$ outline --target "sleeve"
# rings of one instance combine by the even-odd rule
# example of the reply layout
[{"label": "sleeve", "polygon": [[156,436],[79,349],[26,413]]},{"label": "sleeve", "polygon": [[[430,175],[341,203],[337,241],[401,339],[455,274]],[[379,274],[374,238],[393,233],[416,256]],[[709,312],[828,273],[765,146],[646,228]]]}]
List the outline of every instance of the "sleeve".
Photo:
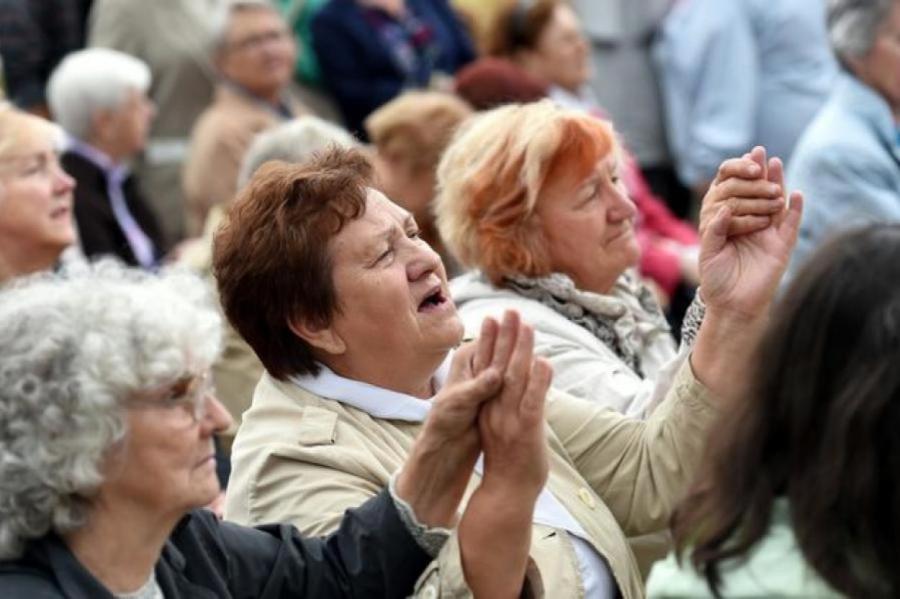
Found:
[{"label": "sleeve", "polygon": [[548,404],[548,417],[550,425],[580,473],[604,501],[629,537],[664,529],[674,508],[681,499],[700,459],[708,429],[715,415],[712,398],[707,390],[694,377],[687,359],[678,372],[676,378],[665,399],[645,421],[635,420],[565,394],[555,394]]},{"label": "sleeve", "polygon": [[292,597],[406,597],[413,593],[416,581],[431,559],[417,544],[399,517],[393,501],[387,491],[382,491],[358,507],[343,514],[335,531],[323,538],[304,538],[296,528],[286,525],[269,525],[251,529],[228,523],[220,524],[220,535],[229,560],[229,584],[235,597],[257,597],[264,599]]},{"label": "sleeve", "polygon": [[336,20],[325,11],[315,17],[312,23],[313,45],[318,59],[323,80],[334,96],[351,131],[357,133],[353,128],[361,129],[363,119],[375,108],[390,100],[400,92],[402,85],[400,78],[367,73],[359,55],[364,49],[353,37],[353,33],[347,26]]}]

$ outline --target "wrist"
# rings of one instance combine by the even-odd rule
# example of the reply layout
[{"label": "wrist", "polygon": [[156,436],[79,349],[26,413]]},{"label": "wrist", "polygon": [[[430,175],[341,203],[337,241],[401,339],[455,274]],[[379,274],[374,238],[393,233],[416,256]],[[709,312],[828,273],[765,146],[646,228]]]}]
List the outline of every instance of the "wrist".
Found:
[{"label": "wrist", "polygon": [[456,513],[472,469],[470,464],[465,477],[456,475],[465,465],[448,468],[448,458],[439,448],[423,439],[421,443],[417,441],[414,445],[410,454],[396,478],[395,489],[397,496],[409,505],[419,522],[426,526],[433,527],[452,528],[456,522]]}]

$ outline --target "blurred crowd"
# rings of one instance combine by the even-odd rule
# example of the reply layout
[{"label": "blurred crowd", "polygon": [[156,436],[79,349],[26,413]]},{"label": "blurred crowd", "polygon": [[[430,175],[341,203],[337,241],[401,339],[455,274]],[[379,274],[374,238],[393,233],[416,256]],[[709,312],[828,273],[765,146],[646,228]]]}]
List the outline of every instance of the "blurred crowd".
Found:
[{"label": "blurred crowd", "polygon": [[15,597],[586,597],[900,597],[897,427],[900,423],[900,172],[900,0],[0,0],[0,595]]}]

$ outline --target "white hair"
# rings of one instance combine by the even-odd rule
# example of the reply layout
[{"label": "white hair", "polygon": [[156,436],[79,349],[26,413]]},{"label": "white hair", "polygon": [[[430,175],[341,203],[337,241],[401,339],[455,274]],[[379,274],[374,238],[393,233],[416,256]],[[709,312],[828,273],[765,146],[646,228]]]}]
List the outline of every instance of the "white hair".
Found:
[{"label": "white hair", "polygon": [[833,49],[839,58],[857,58],[865,56],[872,48],[876,40],[880,27],[888,18],[890,11],[896,0],[829,0],[827,21],[829,38]]},{"label": "white hair", "polygon": [[0,560],[19,558],[28,542],[50,532],[65,533],[83,525],[93,495],[103,483],[102,461],[125,437],[124,401],[136,391],[164,384],[212,365],[220,350],[220,318],[212,303],[211,289],[201,280],[185,271],[165,271],[155,276],[108,260],[91,265],[79,264],[57,273],[26,278],[0,293]]},{"label": "white hair", "polygon": [[343,128],[314,116],[305,115],[267,130],[257,135],[245,155],[238,177],[238,188],[243,188],[258,168],[267,161],[279,160],[291,163],[300,163],[311,157],[315,153],[333,145],[344,147],[355,147],[359,145],[355,138]]},{"label": "white hair", "polygon": [[142,60],[115,50],[104,48],[91,48],[70,53],[54,70],[47,84],[47,96],[50,109],[56,121],[71,135],[84,140],[90,135],[94,116],[101,110],[113,110],[121,106],[131,91],[145,93],[149,88],[151,81],[151,70]]},{"label": "white hair", "polygon": [[220,4],[214,12],[211,19],[211,42],[214,52],[219,52],[225,47],[232,20],[235,14],[247,10],[268,10],[280,16],[281,14],[271,1],[265,0],[228,0]]}]

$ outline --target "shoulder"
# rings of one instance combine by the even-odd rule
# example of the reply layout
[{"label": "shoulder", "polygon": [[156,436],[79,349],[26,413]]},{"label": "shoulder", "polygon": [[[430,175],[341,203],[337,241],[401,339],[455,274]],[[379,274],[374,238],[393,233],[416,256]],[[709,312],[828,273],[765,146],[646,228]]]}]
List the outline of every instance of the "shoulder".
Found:
[{"label": "shoulder", "polygon": [[58,588],[51,573],[30,565],[19,562],[0,562],[0,597],[27,597],[31,599],[53,599],[65,597],[62,590]]}]

